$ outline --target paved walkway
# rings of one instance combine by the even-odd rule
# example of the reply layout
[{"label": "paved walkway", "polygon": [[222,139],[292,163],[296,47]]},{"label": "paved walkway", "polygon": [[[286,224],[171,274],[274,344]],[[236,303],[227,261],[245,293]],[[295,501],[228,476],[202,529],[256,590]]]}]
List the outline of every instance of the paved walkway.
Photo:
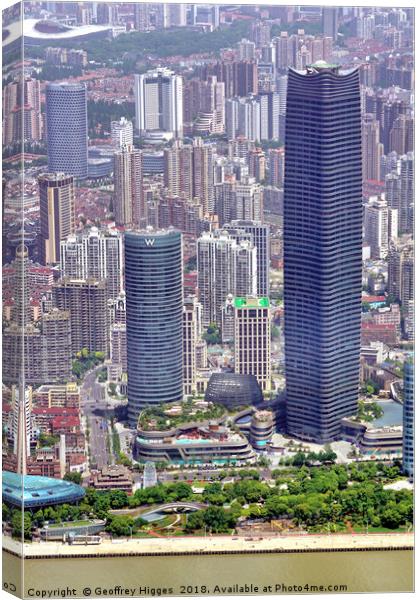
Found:
[{"label": "paved walkway", "polygon": [[[414,533],[394,533],[390,534],[304,535],[293,535],[270,538],[242,538],[226,536],[188,537],[182,537],[159,539],[140,539],[105,541],[98,545],[78,545],[72,546],[60,543],[50,542],[24,543],[24,553],[25,557],[38,556],[49,557],[94,555],[131,554],[191,553],[212,552],[230,552],[239,551],[243,552],[268,551],[288,552],[304,551],[376,549],[387,548],[393,549],[414,547]],[[16,541],[4,536],[3,541],[3,547],[7,550],[21,554],[23,545]]]}]

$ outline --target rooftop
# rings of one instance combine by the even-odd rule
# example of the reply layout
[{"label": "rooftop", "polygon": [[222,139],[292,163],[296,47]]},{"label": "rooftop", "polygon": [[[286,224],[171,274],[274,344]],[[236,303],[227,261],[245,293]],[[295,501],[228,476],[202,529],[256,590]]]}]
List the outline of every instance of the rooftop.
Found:
[{"label": "rooftop", "polygon": [[234,304],[235,308],[270,308],[270,302],[268,297],[262,297],[258,298],[254,297],[235,297]]},{"label": "rooftop", "polygon": [[4,501],[15,506],[27,508],[74,502],[80,500],[85,494],[85,490],[80,486],[71,482],[53,478],[40,476],[22,475],[6,471],[2,471],[2,493]]}]

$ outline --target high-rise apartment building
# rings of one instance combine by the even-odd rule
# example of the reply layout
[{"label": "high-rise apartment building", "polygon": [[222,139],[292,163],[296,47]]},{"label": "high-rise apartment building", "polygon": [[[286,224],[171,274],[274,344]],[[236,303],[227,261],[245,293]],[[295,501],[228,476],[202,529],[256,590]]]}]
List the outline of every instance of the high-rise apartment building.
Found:
[{"label": "high-rise apartment building", "polygon": [[271,383],[270,312],[270,305],[268,297],[235,297],[234,301],[235,315],[235,334],[234,338],[235,352],[235,373],[252,375],[256,377],[263,391],[271,391]]},{"label": "high-rise apartment building", "polygon": [[104,279],[106,283],[106,293],[107,299],[116,299],[123,289],[124,278],[122,236],[117,230],[99,230],[95,226],[88,230],[76,235],[69,236],[65,241],[61,242],[60,261],[60,274],[62,278],[83,279]]},{"label": "high-rise apartment building", "polygon": [[273,148],[269,149],[268,156],[268,184],[282,189],[284,180],[284,148]]},{"label": "high-rise apartment building", "polygon": [[329,37],[336,41],[337,37],[338,29],[338,8],[334,7],[326,7],[326,6],[322,8],[322,28],[324,36]]},{"label": "high-rise apartment building", "polygon": [[195,296],[190,296],[185,299],[183,307],[183,389],[184,395],[194,395],[197,391],[197,345],[201,343],[201,338],[202,306],[197,300]]},{"label": "high-rise apartment building", "polygon": [[225,128],[225,84],[218,81],[216,76],[209,76],[205,82],[197,78],[190,79],[184,82],[184,127],[190,129],[195,135],[205,135],[223,133]]},{"label": "high-rise apartment building", "polygon": [[125,251],[127,329],[128,393],[128,417],[131,424],[136,425],[141,409],[149,405],[178,401],[182,399],[183,385],[182,313],[183,309],[182,286],[182,243],[181,234],[174,230],[147,231],[127,232],[124,239]]},{"label": "high-rise apartment building", "polygon": [[74,176],[63,173],[47,173],[39,176],[38,181],[40,201],[40,227],[39,248],[40,258],[43,265],[59,263],[60,257],[60,243],[75,232],[75,208],[74,185]]},{"label": "high-rise apartment building", "polygon": [[55,306],[62,310],[70,312],[72,352],[74,354],[86,347],[90,352],[98,351],[107,353],[108,343],[107,314],[107,302],[105,281],[93,279],[75,279],[65,278],[58,281],[53,287],[53,299]]},{"label": "high-rise apartment building", "polygon": [[192,145],[185,145],[181,140],[175,140],[171,147],[164,149],[164,184],[167,189],[170,196],[180,196],[190,201],[194,198],[198,198],[202,206],[205,213],[213,210],[214,203],[213,194],[213,150],[212,146],[204,144],[202,138],[194,138]]},{"label": "high-rise apartment building", "polygon": [[206,65],[199,69],[200,76],[202,80],[207,81],[209,76],[216,76],[219,82],[224,82],[225,86],[225,97],[230,98],[238,96],[243,98],[249,94],[258,94],[258,71],[256,61],[244,60],[242,61],[219,61],[215,63]]},{"label": "high-rise apartment building", "polygon": [[134,87],[135,97],[135,128],[141,135],[167,139],[174,137],[182,137],[183,125],[183,90],[182,77],[165,68],[159,68],[140,75],[135,75],[135,83]]},{"label": "high-rise apartment building", "polygon": [[114,154],[114,205],[115,221],[117,225],[128,227],[141,227],[145,222],[146,216],[143,195],[142,172],[142,151],[133,148],[133,146],[124,146]]},{"label": "high-rise apartment building", "polygon": [[389,245],[390,241],[398,237],[398,211],[388,206],[386,201],[382,198],[372,197],[364,208],[364,241],[370,246],[371,254],[371,258],[383,260],[387,258]]},{"label": "high-rise apartment building", "polygon": [[[341,74],[339,68],[320,61],[301,73],[289,69],[286,125],[284,201],[284,277],[287,428],[291,435],[324,443],[339,437],[342,419],[356,411],[358,397],[360,340],[362,253],[362,185],[361,120],[359,78],[357,70]],[[301,126],[310,122],[310,127]]]},{"label": "high-rise apartment building", "polygon": [[410,307],[410,303],[414,298],[414,246],[412,240],[407,242],[394,240],[390,243],[388,259],[388,292],[396,300],[400,301],[404,313],[407,313]]},{"label": "high-rise apartment building", "polygon": [[48,168],[50,172],[63,172],[67,175],[72,175],[77,178],[86,178],[88,173],[88,157],[87,92],[85,84],[81,83],[51,83],[47,84],[45,93],[46,99],[47,148],[48,160]]},{"label": "high-rise apartment building", "polygon": [[269,239],[269,226],[256,221],[248,220],[233,220],[230,224],[224,227],[227,232],[239,242],[241,233],[245,233],[249,235],[251,240],[257,251],[257,297],[269,296],[269,270],[270,262]]},{"label": "high-rise apartment building", "polygon": [[414,222],[414,154],[411,152],[406,155],[400,156],[397,162],[396,170],[385,176],[385,190],[387,202],[390,207],[398,210],[399,234],[412,233]]},{"label": "high-rise apartment building", "polygon": [[363,180],[365,181],[369,180],[380,181],[381,177],[381,172],[380,168],[381,164],[381,160],[383,153],[383,146],[380,142],[380,124],[371,113],[363,116],[362,127],[362,146],[363,168]]},{"label": "high-rise apartment building", "polygon": [[19,76],[18,79],[4,86],[3,97],[3,144],[6,145],[26,141],[30,142],[35,141],[41,141],[42,133],[41,103],[40,96],[40,81],[29,77]]},{"label": "high-rise apartment building", "polygon": [[122,118],[118,121],[111,121],[111,138],[112,144],[115,148],[120,149],[125,146],[133,146],[133,123],[124,117],[120,117]]},{"label": "high-rise apartment building", "polygon": [[250,240],[238,242],[226,232],[218,230],[211,233],[205,231],[197,242],[197,260],[199,299],[203,307],[203,326],[208,327],[210,323],[215,322],[220,326],[222,321],[222,310],[228,294],[244,296],[251,295],[256,295],[257,285],[257,250]]}]

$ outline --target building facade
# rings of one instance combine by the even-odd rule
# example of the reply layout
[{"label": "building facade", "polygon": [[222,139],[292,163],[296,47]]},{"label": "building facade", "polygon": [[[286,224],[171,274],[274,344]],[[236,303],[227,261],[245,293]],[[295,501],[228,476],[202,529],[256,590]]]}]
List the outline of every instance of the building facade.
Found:
[{"label": "building facade", "polygon": [[149,405],[178,401],[182,399],[183,391],[182,316],[183,305],[182,292],[182,253],[181,234],[175,230],[159,231],[126,232],[125,238],[126,298],[127,324],[128,398],[128,417],[131,424],[136,424],[141,409]]},{"label": "building facade", "polygon": [[62,172],[80,179],[86,178],[88,173],[88,158],[87,91],[85,85],[81,83],[49,83],[46,88],[46,114],[47,138],[48,168],[50,172]]},{"label": "building facade", "polygon": [[[361,119],[359,77],[357,70],[342,74],[337,67],[320,61],[302,73],[289,69],[287,96],[284,199],[284,277],[287,428],[290,435],[325,443],[339,437],[341,419],[357,410],[359,375],[362,258],[362,184]],[[303,123],[310,123],[312,127],[303,127]]]}]

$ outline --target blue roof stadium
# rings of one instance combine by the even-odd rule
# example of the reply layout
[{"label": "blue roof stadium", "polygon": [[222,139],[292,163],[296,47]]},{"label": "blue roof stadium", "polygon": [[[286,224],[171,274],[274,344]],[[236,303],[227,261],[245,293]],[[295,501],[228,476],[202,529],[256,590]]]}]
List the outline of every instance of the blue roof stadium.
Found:
[{"label": "blue roof stadium", "polygon": [[3,500],[8,503],[16,506],[21,507],[23,502],[24,508],[30,508],[58,504],[75,502],[81,499],[85,494],[85,488],[71,482],[53,478],[40,476],[22,475],[10,472],[2,471],[2,490]]}]

